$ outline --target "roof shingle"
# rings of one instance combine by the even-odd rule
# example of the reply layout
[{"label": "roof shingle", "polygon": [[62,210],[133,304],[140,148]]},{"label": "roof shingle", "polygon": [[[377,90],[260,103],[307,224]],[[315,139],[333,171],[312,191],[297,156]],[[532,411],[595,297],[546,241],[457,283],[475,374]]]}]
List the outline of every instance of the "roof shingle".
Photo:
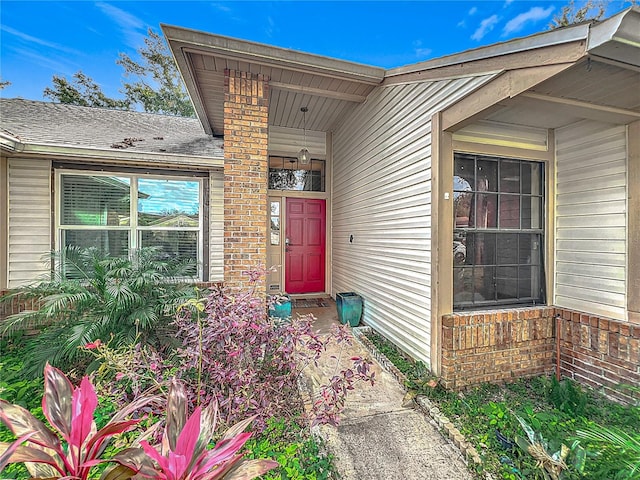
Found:
[{"label": "roof shingle", "polygon": [[0,126],[3,132],[15,137],[23,143],[32,143],[65,146],[87,147],[108,150],[126,148],[130,152],[175,154],[219,158],[223,157],[223,140],[206,134],[198,119],[138,112],[87,107],[14,98],[15,99],[0,99]]}]

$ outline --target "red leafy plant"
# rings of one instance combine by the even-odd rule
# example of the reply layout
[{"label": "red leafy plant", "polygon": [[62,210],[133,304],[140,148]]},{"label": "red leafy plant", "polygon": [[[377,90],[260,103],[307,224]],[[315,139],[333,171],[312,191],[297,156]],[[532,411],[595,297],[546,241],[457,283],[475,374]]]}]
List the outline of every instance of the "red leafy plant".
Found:
[{"label": "red leafy plant", "polygon": [[183,387],[175,381],[171,385],[167,401],[167,415],[161,445],[155,449],[148,442],[161,424],[157,423],[145,432],[132,447],[124,449],[109,459],[100,458],[112,437],[133,429],[140,421],[124,419],[143,406],[161,399],[158,395],[141,397],[115,415],[107,425],[98,431],[93,417],[98,401],[93,386],[86,376],[76,388],[61,371],[47,364],[45,368],[45,392],[42,403],[44,415],[55,430],[51,430],[22,407],[0,400],[0,419],[18,438],[14,443],[0,443],[0,472],[7,463],[24,462],[33,479],[53,479],[84,480],[89,478],[92,467],[105,462],[116,462],[116,466],[104,471],[100,478],[104,480],[120,480],[148,478],[170,480],[250,480],[277,466],[277,462],[266,460],[244,460],[239,452],[251,435],[243,432],[253,419],[247,419],[227,431],[211,451],[206,448],[215,432],[217,424],[217,407],[196,408],[191,417],[187,417],[187,397]]},{"label": "red leafy plant", "polygon": [[100,458],[112,437],[134,428],[139,421],[125,419],[142,407],[161,399],[156,396],[142,396],[121,410],[102,429],[97,430],[93,415],[98,404],[98,398],[90,381],[85,376],[78,387],[74,387],[61,371],[47,364],[44,371],[44,395],[42,401],[42,410],[53,430],[49,429],[45,424],[23,408],[0,399],[0,420],[19,438],[11,444],[0,443],[0,471],[8,463],[23,463],[34,479],[66,478],[83,480],[88,478],[92,467],[102,462],[115,462],[119,464],[116,468],[104,473],[101,478],[105,480],[126,479],[136,474],[139,469],[133,468],[135,458],[140,453],[135,451],[124,451],[109,459]]},{"label": "red leafy plant", "polygon": [[[245,291],[233,291],[221,286],[212,288],[207,296],[180,308],[176,318],[177,336],[184,344],[178,351],[182,366],[181,377],[187,384],[190,397],[195,401],[214,402],[220,406],[221,422],[229,425],[251,415],[256,415],[254,428],[260,430],[271,416],[296,418],[303,409],[297,383],[302,372],[310,363],[317,362],[332,342],[345,345],[353,339],[345,326],[336,328],[329,334],[321,336],[313,330],[313,316],[297,317],[285,323],[268,317],[264,298],[257,296],[251,287]],[[312,424],[325,423],[336,424],[346,396],[356,382],[362,380],[373,383],[374,375],[369,369],[371,362],[362,358],[352,359],[351,367],[343,368],[339,358],[334,358],[337,374],[324,386],[312,412]],[[258,282],[265,272],[257,271],[248,272],[251,283]]]},{"label": "red leafy plant", "polygon": [[218,422],[218,409],[215,403],[209,404],[206,408],[196,407],[193,413],[188,417],[188,399],[183,385],[174,380],[170,388],[167,410],[168,413],[161,445],[154,449],[145,439],[139,442],[144,451],[155,463],[154,469],[155,473],[154,478],[165,480],[249,480],[261,475],[278,466],[277,462],[265,459],[245,460],[239,452],[252,434],[243,432],[253,420],[253,417],[240,422],[228,430],[210,451],[206,448],[215,434]]}]

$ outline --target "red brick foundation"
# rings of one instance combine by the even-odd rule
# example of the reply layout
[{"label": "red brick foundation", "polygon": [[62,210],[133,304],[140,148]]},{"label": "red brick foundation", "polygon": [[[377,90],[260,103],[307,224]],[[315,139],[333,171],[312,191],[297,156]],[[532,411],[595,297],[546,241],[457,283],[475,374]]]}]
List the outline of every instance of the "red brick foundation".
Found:
[{"label": "red brick foundation", "polygon": [[441,372],[442,380],[447,388],[458,389],[483,382],[500,383],[514,380],[519,377],[534,376],[552,371],[554,364],[555,344],[553,322],[554,309],[547,307],[536,307],[466,313],[457,313],[444,316],[442,320],[442,361]]},{"label": "red brick foundation", "polygon": [[442,358],[441,377],[446,388],[459,389],[484,382],[499,383],[511,381],[520,378],[555,372],[556,364],[556,345],[555,316],[559,317],[561,375],[602,391],[608,396],[624,403],[632,403],[640,400],[640,393],[621,388],[620,383],[640,387],[640,326],[618,321],[591,316],[580,312],[551,307],[531,307],[514,309],[450,314],[442,317]]},{"label": "red brick foundation", "polygon": [[608,396],[624,403],[631,403],[640,400],[640,393],[621,388],[621,383],[640,388],[640,325],[634,325],[624,322],[601,318],[574,311],[559,308],[555,311],[560,317],[561,375],[572,378],[581,383],[603,391]]}]

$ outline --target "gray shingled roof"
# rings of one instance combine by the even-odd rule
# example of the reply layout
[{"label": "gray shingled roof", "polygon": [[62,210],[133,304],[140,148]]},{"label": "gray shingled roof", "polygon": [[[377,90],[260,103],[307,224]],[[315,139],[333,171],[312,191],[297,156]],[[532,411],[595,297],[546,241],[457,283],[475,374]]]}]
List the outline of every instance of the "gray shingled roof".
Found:
[{"label": "gray shingled roof", "polygon": [[96,148],[105,150],[124,149],[133,152],[180,154],[193,156],[223,158],[223,139],[206,135],[198,119],[137,112],[78,106],[21,99],[14,99],[0,99],[0,127],[2,132],[17,138],[23,143],[31,143]]}]

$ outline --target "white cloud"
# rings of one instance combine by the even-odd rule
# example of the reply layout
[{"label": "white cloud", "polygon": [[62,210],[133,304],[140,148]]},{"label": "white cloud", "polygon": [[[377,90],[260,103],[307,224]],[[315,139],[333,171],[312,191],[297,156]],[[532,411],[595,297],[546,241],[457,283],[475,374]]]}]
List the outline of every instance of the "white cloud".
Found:
[{"label": "white cloud", "polygon": [[212,3],[211,5],[213,8],[225,13],[230,13],[233,11],[232,10],[229,6],[219,3]]},{"label": "white cloud", "polygon": [[506,7],[510,5],[512,3],[513,3],[514,0],[505,0],[504,7]]},{"label": "white cloud", "polygon": [[115,22],[123,28],[128,28],[139,29],[144,28],[145,25],[143,21],[131,14],[121,9],[109,4],[101,2],[99,2],[95,5]]},{"label": "white cloud", "polygon": [[[472,6],[467,13],[467,16],[471,16],[475,15],[478,11],[478,7]],[[457,27],[462,28],[466,28],[467,25],[466,20],[467,19],[463,19],[457,23]]]},{"label": "white cloud", "polygon": [[505,36],[520,31],[528,22],[534,23],[548,18],[554,10],[555,6],[550,6],[544,10],[542,7],[533,7],[526,12],[520,14],[508,21],[503,29],[502,36]]},{"label": "white cloud", "polygon": [[115,6],[103,2],[99,2],[95,4],[101,11],[120,27],[128,45],[134,48],[138,48],[144,44],[144,39],[146,32],[146,25],[144,21],[133,15]]},{"label": "white cloud", "polygon": [[430,56],[432,52],[432,48],[426,48],[422,46],[423,44],[421,40],[417,40],[413,42],[413,44],[415,55],[418,59],[422,59]]},{"label": "white cloud", "polygon": [[68,53],[78,54],[78,51],[59,44],[38,38],[25,33],[14,29],[5,25],[1,25],[0,29],[11,35],[13,35],[29,43],[32,43],[46,47]]},{"label": "white cloud", "polygon": [[272,16],[269,15],[266,20],[267,21],[267,25],[265,29],[265,33],[267,37],[272,38],[274,34],[275,31],[277,31],[277,26],[275,21]]},{"label": "white cloud", "polygon": [[495,14],[481,21],[480,26],[476,30],[471,37],[471,39],[478,41],[482,39],[485,35],[491,31],[499,21],[501,19]]}]

